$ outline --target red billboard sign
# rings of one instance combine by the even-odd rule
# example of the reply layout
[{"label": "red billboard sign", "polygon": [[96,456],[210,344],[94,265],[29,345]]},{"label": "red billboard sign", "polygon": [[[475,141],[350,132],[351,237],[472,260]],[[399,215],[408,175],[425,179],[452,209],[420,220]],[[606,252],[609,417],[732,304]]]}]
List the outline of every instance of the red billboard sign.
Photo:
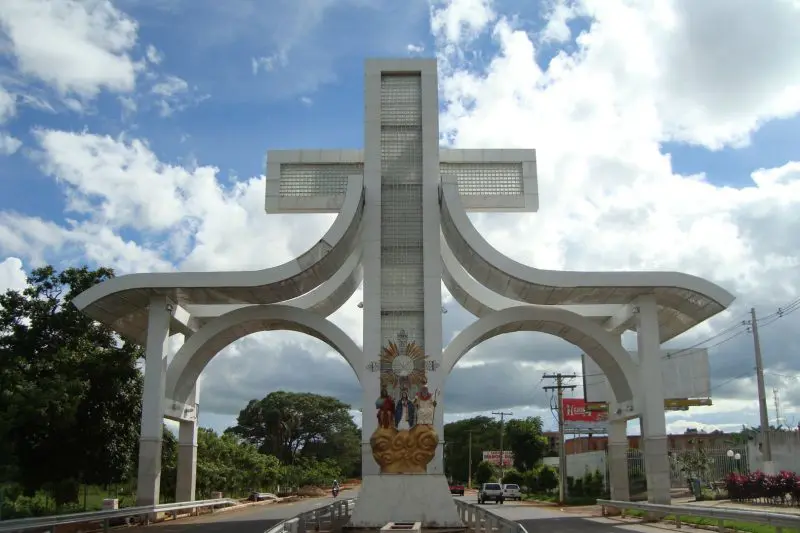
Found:
[{"label": "red billboard sign", "polygon": [[608,415],[607,411],[588,409],[585,400],[578,398],[563,398],[562,403],[565,431],[571,433],[605,433],[607,430],[607,425]]},{"label": "red billboard sign", "polygon": [[[500,465],[500,451],[482,451],[483,461],[485,461],[498,466]],[[512,451],[504,450],[502,456],[503,454],[503,466],[508,467],[512,466],[514,461],[514,455]]]}]

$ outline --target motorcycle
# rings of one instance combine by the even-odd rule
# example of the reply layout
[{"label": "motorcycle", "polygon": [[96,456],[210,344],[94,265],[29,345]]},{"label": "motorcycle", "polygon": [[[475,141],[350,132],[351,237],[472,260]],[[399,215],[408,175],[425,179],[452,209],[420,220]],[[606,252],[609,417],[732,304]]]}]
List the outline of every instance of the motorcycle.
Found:
[{"label": "motorcycle", "polygon": [[335,498],[338,496],[339,492],[339,487],[333,487],[332,492],[333,497]]}]

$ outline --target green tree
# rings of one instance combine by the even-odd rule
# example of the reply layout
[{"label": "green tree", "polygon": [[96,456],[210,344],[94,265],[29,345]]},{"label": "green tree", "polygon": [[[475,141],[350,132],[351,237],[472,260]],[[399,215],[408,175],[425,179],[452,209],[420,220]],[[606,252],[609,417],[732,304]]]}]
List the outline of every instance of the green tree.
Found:
[{"label": "green tree", "polygon": [[505,438],[509,448],[514,454],[514,466],[519,471],[526,471],[535,467],[543,459],[547,446],[547,440],[543,435],[543,423],[539,416],[522,419],[513,419],[508,421],[505,426]]},{"label": "green tree", "polygon": [[231,434],[219,435],[211,429],[202,428],[198,430],[197,491],[198,497],[209,497],[213,491],[222,491],[225,495],[242,496],[252,490],[260,491],[264,490],[273,491],[284,479],[283,467],[276,457],[260,453],[256,447]]},{"label": "green tree", "polygon": [[495,475],[494,467],[488,461],[483,461],[479,463],[475,473],[475,478],[478,485],[490,482],[494,479]]},{"label": "green tree", "polygon": [[545,465],[538,469],[538,488],[545,491],[551,491],[558,487],[558,475],[555,469]]},{"label": "green tree", "polygon": [[[444,440],[448,443],[445,458],[445,474],[454,480],[462,482],[468,480],[470,460],[474,471],[482,459],[482,451],[498,450],[500,437],[500,422],[494,419],[483,415],[447,424],[444,427]],[[470,432],[472,436],[472,455],[471,459],[469,452]]]},{"label": "green tree", "polygon": [[4,478],[20,482],[28,495],[43,486],[72,479],[86,483],[106,484],[119,481],[131,470],[137,453],[142,381],[136,364],[141,355],[140,348],[119,338],[111,329],[90,319],[70,304],[73,298],[93,285],[114,277],[111,269],[70,268],[60,272],[49,266],[34,270],[28,279],[28,286],[21,291],[8,291],[0,296],[0,473]]},{"label": "green tree", "polygon": [[160,485],[160,497],[161,503],[169,503],[174,501],[177,483],[177,463],[178,445],[176,436],[164,426],[162,430],[161,470]]},{"label": "green tree", "polygon": [[524,476],[516,470],[512,469],[510,470],[504,471],[503,476],[502,482],[505,484],[511,484],[524,485]]},{"label": "green tree", "polygon": [[259,449],[262,453],[278,457],[282,462],[290,464],[299,459],[334,460],[342,471],[360,472],[360,432],[351,417],[348,405],[332,397],[308,393],[277,391],[271,393],[261,400],[251,400],[238,416],[236,426],[227,429],[226,433],[236,436]]}]

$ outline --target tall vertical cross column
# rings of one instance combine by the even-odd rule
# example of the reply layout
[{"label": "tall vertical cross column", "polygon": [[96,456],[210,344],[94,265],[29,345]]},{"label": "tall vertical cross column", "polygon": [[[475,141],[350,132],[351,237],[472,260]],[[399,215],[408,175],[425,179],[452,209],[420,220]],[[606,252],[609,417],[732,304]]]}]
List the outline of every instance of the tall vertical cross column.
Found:
[{"label": "tall vertical cross column", "polygon": [[[367,360],[377,359],[390,343],[397,343],[400,355],[411,342],[420,347],[426,356],[422,371],[438,408],[434,407],[432,425],[440,440],[435,456],[427,467],[427,473],[381,473],[370,440],[378,425],[375,409],[376,399],[381,398],[382,380],[391,369],[375,367],[364,377],[362,435],[362,489],[351,522],[354,527],[380,527],[391,521],[423,521],[427,527],[459,527],[461,523],[443,474],[442,448],[443,416],[441,406],[442,377],[434,371],[442,362],[440,213],[438,201],[439,173],[437,73],[435,60],[367,60],[365,67],[365,130],[364,175],[366,198],[363,234],[364,324],[364,352]],[[416,413],[418,426],[426,415],[420,407]],[[398,388],[402,391],[402,372]]]}]

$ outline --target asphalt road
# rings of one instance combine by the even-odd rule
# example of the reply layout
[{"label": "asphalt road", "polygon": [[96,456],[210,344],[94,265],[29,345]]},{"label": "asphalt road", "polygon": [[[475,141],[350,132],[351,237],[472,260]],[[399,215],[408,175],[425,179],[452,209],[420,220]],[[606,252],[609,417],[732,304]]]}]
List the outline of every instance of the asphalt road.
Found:
[{"label": "asphalt road", "polygon": [[[529,533],[627,533],[631,532],[644,533],[664,533],[664,527],[655,527],[631,522],[621,523],[615,520],[598,517],[584,517],[560,511],[558,507],[542,507],[516,502],[506,502],[502,505],[492,504],[483,504],[483,508],[497,515],[517,522],[523,525]],[[704,531],[688,527],[684,524],[682,531],[686,533],[705,533]],[[476,503],[475,495],[457,498],[470,503]]]},{"label": "asphalt road", "polygon": [[[293,503],[277,504],[262,504],[231,511],[203,515],[198,517],[186,518],[154,524],[151,528],[156,528],[158,533],[264,533],[268,528],[282,520],[293,517],[303,512],[328,505],[334,501],[332,497],[306,499]],[[357,494],[358,489],[340,492],[338,499],[354,498]]]},{"label": "asphalt road", "polygon": [[[237,510],[164,522],[150,526],[157,529],[157,533],[262,533],[281,520],[293,517],[300,513],[330,504],[334,498],[327,497],[303,500],[295,503],[258,505]],[[583,517],[561,511],[556,507],[543,507],[515,502],[507,502],[502,505],[486,504],[482,506],[488,511],[505,518],[519,522],[531,533],[664,533],[664,529],[629,522],[624,524],[607,519],[591,517]],[[338,499],[357,497],[358,489],[341,492]],[[471,503],[477,502],[475,494],[456,498]],[[700,532],[684,525],[683,533]]]}]

